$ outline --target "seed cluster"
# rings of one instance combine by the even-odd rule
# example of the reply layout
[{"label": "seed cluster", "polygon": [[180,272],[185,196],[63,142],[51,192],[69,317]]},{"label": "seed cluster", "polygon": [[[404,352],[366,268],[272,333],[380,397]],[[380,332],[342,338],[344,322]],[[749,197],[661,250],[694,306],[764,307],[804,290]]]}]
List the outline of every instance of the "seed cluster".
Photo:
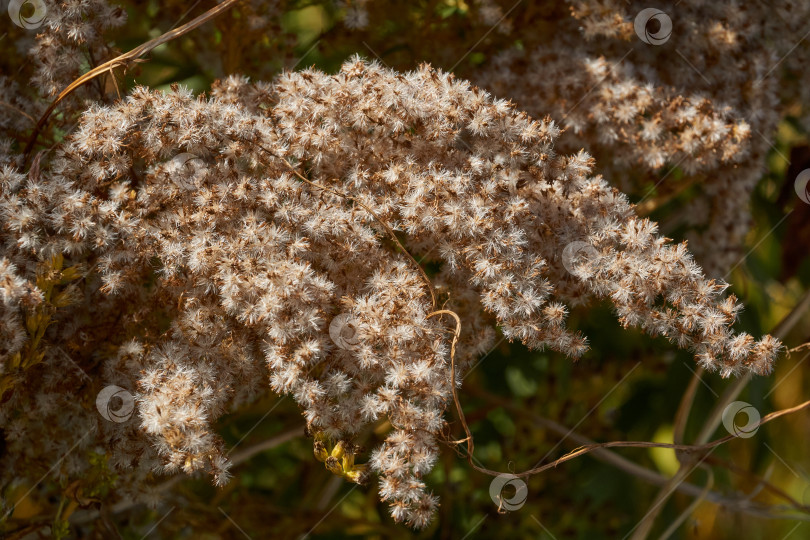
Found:
[{"label": "seed cluster", "polygon": [[[706,278],[685,247],[658,235],[656,223],[638,217],[625,196],[592,172],[594,161],[586,152],[559,155],[553,147],[560,130],[551,119],[537,120],[468,83],[426,66],[403,74],[354,58],[332,76],[313,70],[284,74],[269,84],[234,76],[215,84],[207,98],[179,88],[164,94],[140,87],[118,104],[90,107],[68,140],[54,149],[47,168],[26,177],[7,165],[0,174],[0,227],[4,232],[0,270],[2,335],[10,336],[0,356],[2,366],[31,338],[22,318],[36,305],[56,302],[40,295],[36,273],[50,272],[60,284],[82,271],[82,285],[61,305],[52,307],[42,364],[14,375],[27,384],[15,384],[0,415],[10,443],[1,474],[43,449],[22,444],[19,431],[41,422],[66,435],[52,444],[98,444],[110,451],[112,466],[126,472],[132,494],[149,499],[146,480],[151,471],[209,471],[217,484],[227,482],[229,461],[211,423],[270,389],[294,397],[316,439],[316,456],[350,480],[363,481],[368,474],[351,461],[338,463],[363,431],[386,422],[389,434],[368,456],[369,470],[380,477],[380,497],[390,502],[393,518],[419,528],[428,524],[438,503],[422,480],[435,463],[453,383],[494,344],[494,321],[508,339],[578,357],[587,350],[587,338],[565,325],[569,307],[608,298],[621,322],[693,351],[699,364],[722,375],[769,372],[781,344],[768,335],[759,341],[730,329],[740,308],[733,297],[720,297],[726,285]],[[96,382],[83,381],[80,369],[100,361],[105,383],[132,389],[138,406],[132,422],[108,423],[80,404]],[[431,314],[441,308],[462,316],[462,332],[456,351],[457,379],[449,380],[453,321]],[[441,270],[427,277],[398,244],[418,260],[435,262]],[[337,317],[340,324],[351,323],[351,332],[336,341],[330,328]],[[562,255],[572,242],[585,243],[573,262]],[[76,374],[61,378],[65,356],[78,367]],[[46,262],[63,254],[65,264],[49,268]]]}]

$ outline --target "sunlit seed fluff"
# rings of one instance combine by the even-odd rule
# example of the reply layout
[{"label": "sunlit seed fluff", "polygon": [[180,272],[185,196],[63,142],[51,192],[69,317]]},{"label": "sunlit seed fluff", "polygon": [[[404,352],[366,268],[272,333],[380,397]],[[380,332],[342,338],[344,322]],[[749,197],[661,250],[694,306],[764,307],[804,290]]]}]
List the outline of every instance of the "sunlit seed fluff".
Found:
[{"label": "sunlit seed fluff", "polygon": [[[694,351],[700,365],[724,375],[768,371],[781,346],[776,339],[735,335],[730,327],[739,308],[734,300],[720,298],[723,287],[707,280],[685,247],[659,237],[655,223],[637,217],[626,197],[591,172],[594,162],[587,152],[556,156],[552,148],[560,130],[548,119],[537,121],[464,81],[426,66],[404,75],[354,58],[333,76],[312,70],[282,74],[271,86],[236,77],[217,84],[208,98],[196,98],[185,90],[164,93],[138,88],[120,103],[88,110],[74,135],[52,151],[59,170],[43,168],[40,183],[26,183],[4,169],[0,206],[0,224],[24,242],[6,244],[0,270],[3,299],[16,311],[38,260],[60,252],[92,264],[97,285],[80,308],[91,315],[98,309],[118,331],[118,354],[105,359],[105,372],[137,396],[137,412],[122,450],[148,470],[192,473],[205,470],[218,485],[228,479],[227,454],[211,423],[268,388],[295,397],[312,431],[349,440],[371,423],[386,418],[393,428],[368,457],[395,520],[426,527],[439,504],[423,480],[436,462],[446,407],[452,402],[449,351],[453,319],[429,315],[436,309],[421,272],[392,242],[385,227],[397,228],[413,255],[435,257],[442,265],[431,284],[462,317],[463,330],[456,357],[458,377],[495,343],[487,317],[494,317],[508,339],[578,357],[587,350],[587,338],[565,325],[569,307],[605,298],[612,301],[621,321]],[[570,273],[562,256],[573,240],[590,245]],[[115,181],[103,163],[114,160],[133,166]],[[197,155],[178,183],[177,155]],[[259,90],[275,104],[264,110],[251,99]],[[331,332],[332,324],[352,324],[350,331]],[[323,188],[300,180],[289,167]]]}]

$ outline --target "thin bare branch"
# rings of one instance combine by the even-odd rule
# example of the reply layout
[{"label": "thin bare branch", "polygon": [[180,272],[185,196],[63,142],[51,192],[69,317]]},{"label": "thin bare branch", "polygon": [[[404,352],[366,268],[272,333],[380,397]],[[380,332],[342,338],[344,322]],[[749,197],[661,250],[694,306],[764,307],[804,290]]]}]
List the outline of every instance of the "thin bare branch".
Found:
[{"label": "thin bare branch", "polygon": [[24,154],[26,161],[34,147],[39,134],[45,125],[48,119],[60,102],[78,88],[91,81],[97,77],[114,69],[120,67],[126,68],[138,61],[144,61],[139,59],[161,45],[184,35],[228,10],[241,0],[226,0],[181,27],[171,30],[124,53],[92,69],[75,80],[62,91],[37,122],[31,137],[25,149]]},{"label": "thin bare branch", "polygon": [[[469,393],[484,400],[493,405],[502,407],[513,413],[529,418],[536,425],[584,446],[597,444],[593,440],[561,424],[532,412],[511,401],[492,394],[474,386],[465,387]],[[608,449],[599,448],[590,453],[592,457],[651,484],[663,486],[669,482],[669,478],[636,463]],[[767,506],[750,501],[751,493],[741,497],[729,497],[711,490],[705,498],[709,501],[734,511],[771,519],[786,518],[794,519],[795,513],[787,516],[772,513],[778,506]],[[809,512],[808,508],[766,481],[758,478],[753,479],[787,502],[789,509],[799,512]],[[686,481],[676,486],[675,491],[694,497],[702,496],[702,488]],[[738,467],[728,467],[724,462],[723,466],[748,478],[752,477],[751,473],[741,471]],[[717,459],[709,456],[705,463],[713,463]]]},{"label": "thin bare branch", "polygon": [[710,468],[705,468],[708,477],[704,489],[699,496],[695,498],[692,502],[670,525],[659,538],[659,540],[667,540],[683,523],[692,513],[700,503],[704,501],[710,492],[714,482],[714,475]]}]

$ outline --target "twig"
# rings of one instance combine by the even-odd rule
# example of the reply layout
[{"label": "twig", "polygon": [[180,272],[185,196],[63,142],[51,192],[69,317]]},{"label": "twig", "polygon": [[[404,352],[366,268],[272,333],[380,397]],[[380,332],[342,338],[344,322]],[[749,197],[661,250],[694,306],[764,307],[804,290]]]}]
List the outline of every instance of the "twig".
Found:
[{"label": "twig", "polygon": [[708,440],[720,424],[722,420],[722,414],[725,409],[741,392],[753,376],[749,373],[739,378],[725,391],[705,422],[696,440],[698,444]]},{"label": "twig", "polygon": [[288,431],[244,449],[238,452],[233,453],[229,458],[233,466],[238,465],[248,460],[257,454],[276,447],[290,440],[304,435],[304,427],[302,426]]},{"label": "twig", "polygon": [[[479,388],[473,386],[468,388],[469,393],[483,399],[488,402],[529,418],[537,425],[541,427],[573,441],[581,445],[591,445],[596,443],[587,437],[559,423],[526,410],[512,402],[489,393]],[[593,451],[591,456],[624,472],[652,484],[663,486],[669,482],[669,478],[629,460],[610,450],[601,448]],[[774,518],[779,517],[768,512],[760,505],[749,504],[750,494],[741,499],[728,497],[713,491],[706,496],[707,500],[735,511],[768,518]],[[791,508],[801,512],[807,512],[808,508],[803,506],[788,495],[761,479],[756,480],[789,503]],[[686,482],[677,485],[676,490],[689,496],[696,497],[701,495],[702,491],[700,487]],[[754,476],[747,472],[728,467],[741,475]],[[714,458],[707,458],[706,462],[711,462]],[[744,508],[743,504],[749,505]]]},{"label": "twig", "polygon": [[716,458],[713,461],[718,463],[732,472],[756,482],[756,486],[746,495],[745,499],[750,501],[760,493],[763,489],[767,490],[788,501],[793,505],[798,508],[802,506],[801,504],[769,481],[772,475],[776,462],[772,461],[765,473],[764,477],[760,477],[736,465],[729,461]]},{"label": "twig", "polygon": [[660,489],[647,512],[635,527],[631,530],[632,534],[631,540],[644,540],[650,532],[658,515],[671,495],[676,491],[677,486],[686,480],[689,476],[702,462],[703,460],[695,462],[693,459],[688,462],[681,462],[681,465],[674,476],[670,478],[666,484]]},{"label": "twig", "polygon": [[[735,400],[753,377],[749,374],[746,375],[736,380],[726,391],[709,415],[702,428],[696,442],[699,444],[708,440],[720,424],[722,419],[723,412],[730,402]],[[810,289],[802,297],[790,313],[786,316],[777,325],[771,334],[778,339],[783,339],[799,321],[804,314],[810,307]]]},{"label": "twig", "polygon": [[810,291],[808,289],[790,313],[777,325],[772,333],[777,339],[783,339],[810,308]]},{"label": "twig", "polygon": [[705,468],[708,476],[704,489],[698,497],[694,499],[690,505],[675,519],[659,538],[659,540],[667,540],[689,516],[702,501],[706,499],[707,495],[709,494],[714,483],[714,475],[711,469]]},{"label": "twig", "polygon": [[698,383],[704,371],[703,367],[699,366],[697,370],[693,372],[693,376],[682,398],[677,412],[675,417],[673,431],[673,442],[678,444],[682,443],[684,434],[690,411],[693,405]]},{"label": "twig", "polygon": [[449,315],[456,321],[456,327],[451,347],[450,364],[451,370],[450,383],[451,391],[460,421],[467,435],[467,449],[468,461],[474,467],[478,467],[472,461],[472,454],[474,447],[474,442],[459,400],[456,387],[455,366],[455,348],[461,332],[461,322],[459,317],[455,312],[448,310],[439,310],[429,314],[426,318],[444,314]]},{"label": "twig", "polygon": [[37,122],[31,137],[24,151],[26,162],[35,144],[39,134],[51,114],[62,100],[75,90],[104,73],[118,67],[127,67],[132,63],[139,61],[140,57],[147,54],[157,47],[172,40],[182,36],[233,7],[239,0],[226,0],[179,28],[169,31],[155,38],[92,69],[75,80],[62,91]]},{"label": "twig", "polygon": [[[726,408],[742,391],[753,376],[749,373],[738,379],[725,391],[705,422],[695,442],[699,445],[707,442],[721,422],[723,413]],[[793,309],[775,328],[772,334],[779,339],[783,339],[810,306],[810,292],[808,290]],[[660,509],[672,493],[665,488],[660,491],[656,501],[657,505],[647,514],[634,535],[634,539],[642,539],[647,536],[638,533],[652,529],[652,524]],[[687,463],[682,462],[676,477],[686,468]],[[662,498],[659,502],[658,497]]]},{"label": "twig", "polygon": [[691,187],[701,181],[706,181],[701,176],[695,175],[688,181],[679,183],[677,189],[654,199],[650,199],[638,203],[635,208],[637,215],[644,217],[648,216],[656,210],[674,199]]},{"label": "twig", "polygon": [[[550,463],[518,473],[511,473],[516,477],[527,477],[537,474],[580,456],[601,448],[623,447],[646,448],[667,448],[699,454],[723,444],[735,438],[735,435],[731,434],[705,444],[693,445],[662,443],[643,441],[614,441],[603,443],[588,444],[579,447]],[[467,461],[472,468],[482,473],[494,476],[498,476],[504,473],[479,466],[473,462],[474,444],[474,438],[467,422],[460,403],[455,385],[455,349],[461,330],[461,322],[457,314],[448,310],[440,310],[429,314],[427,318],[442,314],[452,315],[456,322],[456,329],[451,348],[450,362],[451,366],[451,390],[459,419],[467,438],[455,442],[459,444],[465,441],[466,445]],[[761,418],[757,425],[751,427],[754,429],[779,417],[810,407],[810,400],[793,407],[773,412]]]},{"label": "twig", "polygon": [[[673,443],[680,444],[684,443],[684,436],[687,423],[694,401],[698,384],[704,371],[703,367],[699,366],[697,370],[693,372],[693,376],[680,402],[679,407],[674,420],[673,429]],[[680,462],[679,471],[685,470],[686,460],[681,453],[676,451],[676,456]],[[646,515],[644,519],[655,519],[654,511],[655,507]],[[667,492],[673,480],[670,480],[659,494]],[[709,470],[710,475],[714,474]],[[686,479],[684,477],[681,482]]]},{"label": "twig", "polygon": [[319,511],[325,511],[334,497],[337,493],[344,482],[343,477],[332,475],[323,490],[314,508]]},{"label": "twig", "polygon": [[21,109],[11,104],[4,101],[0,100],[0,106],[3,106],[20,114],[29,119],[32,123],[36,123],[36,119]]},{"label": "twig", "polygon": [[[235,453],[231,459],[232,465],[238,465],[248,460],[257,454],[274,448],[288,441],[304,434],[304,427],[300,426],[269,439],[258,443],[239,452]],[[101,512],[96,510],[84,513],[76,513],[71,516],[70,522],[76,524],[80,524],[89,522],[99,518]],[[167,491],[189,476],[177,475],[157,485],[153,488],[156,493],[161,493]],[[112,514],[123,512],[139,504],[132,500],[123,500],[109,508],[109,512]]]},{"label": "twig", "polygon": [[805,349],[810,348],[810,341],[796,347],[792,348],[787,351],[787,356],[789,357],[792,353],[797,352],[798,352]]},{"label": "twig", "polygon": [[[710,450],[736,438],[732,433],[726,436],[704,444],[692,445],[661,443],[642,441],[615,441],[583,445],[566,454],[550,463],[518,473],[511,473],[516,477],[527,477],[537,474],[580,456],[599,449],[617,447],[650,448],[667,448],[698,454]],[[455,386],[455,346],[460,334],[461,324],[460,320],[454,312],[447,310],[442,310],[431,313],[427,318],[444,313],[450,315],[456,320],[456,330],[451,349],[451,390],[460,422],[467,437],[456,443],[466,442],[467,452],[467,460],[470,466],[479,472],[493,476],[500,476],[502,472],[489,469],[476,465],[473,461],[474,439],[462,409]],[[762,425],[782,416],[810,407],[810,399],[796,406],[770,413],[762,418],[752,429],[756,429]]]}]

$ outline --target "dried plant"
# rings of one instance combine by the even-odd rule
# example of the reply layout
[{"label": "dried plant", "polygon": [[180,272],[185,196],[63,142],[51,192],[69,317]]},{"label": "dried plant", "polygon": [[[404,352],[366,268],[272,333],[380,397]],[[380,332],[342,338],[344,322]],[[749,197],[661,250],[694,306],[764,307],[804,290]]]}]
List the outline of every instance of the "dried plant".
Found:
[{"label": "dried plant", "polygon": [[[462,369],[491,346],[493,335],[483,313],[493,316],[506,336],[536,348],[549,347],[576,358],[588,348],[584,337],[566,328],[567,305],[609,297],[624,326],[636,326],[693,350],[700,365],[723,374],[768,373],[781,344],[767,335],[761,342],[729,330],[739,308],[733,297],[719,298],[725,286],[705,278],[684,247],[657,236],[655,223],[637,217],[624,196],[590,173],[593,162],[587,154],[556,155],[553,144],[559,130],[551,120],[536,121],[450,75],[427,68],[402,75],[358,60],[345,65],[335,77],[311,70],[283,75],[273,86],[232,77],[215,87],[207,100],[181,90],[165,95],[139,89],[119,105],[90,108],[67,143],[56,149],[48,173],[27,181],[8,168],[3,176],[2,227],[11,233],[5,255],[21,269],[32,252],[44,258],[64,254],[98,272],[98,289],[87,287],[85,316],[97,324],[100,317],[134,309],[148,320],[160,304],[172,321],[167,332],[149,331],[134,313],[117,332],[122,348],[105,370],[138,385],[138,414],[165,471],[209,469],[219,484],[227,480],[227,460],[209,422],[254,393],[265,363],[273,390],[295,396],[311,429],[333,440],[350,440],[367,423],[386,417],[394,429],[371,457],[371,468],[381,475],[381,497],[391,500],[393,517],[419,527],[428,524],[436,503],[420,478],[431,469],[450,391],[447,326],[431,316],[439,296],[446,308],[464,314],[464,332],[456,355]],[[387,228],[405,232],[407,251],[442,261],[442,271],[430,282],[390,241]],[[347,313],[358,336],[339,348],[329,336],[329,323],[341,313]],[[16,277],[5,296],[11,310],[18,309],[23,281]],[[563,262],[565,247],[583,241],[569,273]],[[156,259],[160,261],[151,291],[142,290]],[[29,396],[15,393],[11,409],[22,409]],[[24,341],[19,323],[14,342]]]},{"label": "dried plant", "polygon": [[[175,84],[167,93],[139,86],[120,100],[115,74],[94,78],[40,120],[51,100],[85,71],[117,56],[103,33],[125,22],[125,11],[98,1],[47,3],[50,16],[31,48],[30,86],[0,77],[6,107],[0,110],[0,128],[9,138],[0,147],[0,421],[5,442],[0,481],[9,485],[22,469],[33,475],[48,472],[49,455],[66,456],[54,475],[64,483],[81,476],[94,479],[72,495],[76,501],[159,501],[155,475],[207,471],[216,485],[228,483],[232,461],[214,423],[271,391],[295,398],[314,442],[314,457],[330,471],[357,484],[374,475],[394,520],[422,529],[432,520],[439,502],[425,481],[449,435],[446,410],[453,401],[472,442],[457,396],[464,375],[495,343],[496,325],[507,340],[577,358],[588,350],[588,338],[566,322],[571,309],[609,302],[623,328],[634,327],[692,352],[699,367],[725,377],[769,374],[782,347],[779,339],[732,330],[742,307],[716,276],[731,265],[749,227],[743,214],[767,149],[752,132],[773,132],[779,119],[777,79],[767,77],[773,55],[757,48],[763,35],[778,35],[755,8],[719,27],[720,9],[688,1],[675,28],[698,37],[681,53],[721,88],[672,63],[673,53],[636,47],[632,63],[609,65],[633,36],[624,2],[576,3],[559,39],[524,51],[506,50],[475,76],[476,83],[517,101],[518,106],[428,64],[402,72],[354,57],[332,75],[313,69],[284,72],[268,83],[231,74],[200,96]],[[698,245],[715,247],[705,274],[683,242],[672,242],[615,185],[636,193],[667,164],[683,167],[687,187],[704,180],[705,195],[692,202],[713,208]],[[374,23],[376,2],[340,3],[346,28],[359,31]],[[276,23],[275,9],[248,3],[242,23],[255,34]],[[473,27],[505,19],[506,11],[494,1],[473,2]],[[92,403],[101,395],[123,397],[123,406],[99,415]],[[371,429],[385,436],[370,452],[360,448]],[[160,20],[172,20],[181,3],[171,3]],[[237,65],[238,46],[219,65]],[[204,59],[214,53],[197,37]]]}]

